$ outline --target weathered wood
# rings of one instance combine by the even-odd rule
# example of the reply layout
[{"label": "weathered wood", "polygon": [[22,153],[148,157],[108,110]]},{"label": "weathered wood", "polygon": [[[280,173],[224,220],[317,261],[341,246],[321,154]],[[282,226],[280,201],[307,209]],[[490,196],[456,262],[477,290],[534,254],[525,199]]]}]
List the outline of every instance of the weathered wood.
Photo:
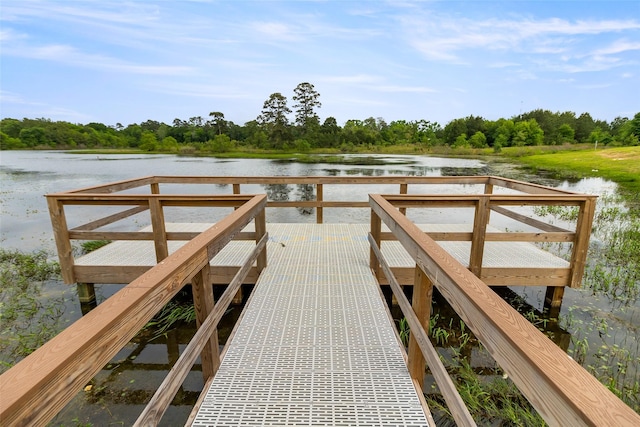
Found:
[{"label": "weathered wood", "polygon": [[518,181],[506,178],[490,176],[488,180],[489,184],[532,194],[573,194],[570,192],[565,190],[548,187],[537,184]]},{"label": "weathered wood", "polygon": [[78,299],[81,304],[87,304],[94,303],[96,300],[95,287],[93,283],[86,283],[78,282],[77,287]]},{"label": "weathered wood", "polygon": [[[192,292],[195,311],[197,328],[201,328],[209,314],[213,312],[215,306],[212,287],[210,281],[210,266],[208,262],[192,279]],[[204,343],[200,354],[202,369],[203,380],[206,381],[215,374],[220,364],[219,345],[217,329],[214,329],[209,337],[208,341]]]},{"label": "weathered wood", "polygon": [[73,251],[69,237],[68,227],[64,210],[64,205],[54,196],[47,196],[47,202],[51,220],[53,233],[56,245],[61,268],[61,275],[64,282],[68,284],[74,283],[76,280],[73,273],[74,262]]},{"label": "weathered wood", "polygon": [[[403,292],[401,287],[395,279],[372,234],[369,234],[369,238],[370,246],[391,286],[393,293],[396,297],[399,305],[410,327],[411,335],[415,341],[426,361],[446,402],[452,416],[458,426],[476,426],[476,425],[467,408],[454,385],[443,364],[437,351],[430,341],[428,336],[422,325],[421,321],[417,316]],[[389,222],[385,221],[388,227]]]},{"label": "weathered wood", "polygon": [[640,417],[531,324],[488,288],[484,283],[456,261],[437,244],[397,211],[382,196],[370,195],[372,209],[390,229],[396,231],[399,240],[405,248],[438,289],[545,420],[552,426],[581,425],[640,425]]},{"label": "weathered wood", "polygon": [[[412,308],[418,320],[425,331],[429,330],[433,285],[425,274],[416,265],[412,298]],[[419,384],[421,392],[424,384],[426,361],[414,337],[410,334],[408,353],[408,367],[411,377]]]}]

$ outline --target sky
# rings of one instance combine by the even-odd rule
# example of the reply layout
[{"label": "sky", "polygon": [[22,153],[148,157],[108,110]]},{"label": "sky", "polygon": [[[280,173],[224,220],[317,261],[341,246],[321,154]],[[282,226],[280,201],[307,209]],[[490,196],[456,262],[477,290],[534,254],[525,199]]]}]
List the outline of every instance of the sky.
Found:
[{"label": "sky", "polygon": [[304,81],[312,84],[320,95],[319,118],[335,117],[340,125],[350,119],[383,118],[387,123],[397,120],[426,120],[444,125],[454,119],[475,115],[493,121],[536,109],[592,114],[592,118],[610,121],[617,117],[633,117],[640,109],[640,0],[574,1],[248,1],[165,1],[1,0],[0,5],[0,118],[43,118],[79,123],[100,122],[110,126],[154,120],[168,124],[217,111],[238,125],[257,118],[270,94],[278,92],[287,97],[290,108],[295,87]]}]

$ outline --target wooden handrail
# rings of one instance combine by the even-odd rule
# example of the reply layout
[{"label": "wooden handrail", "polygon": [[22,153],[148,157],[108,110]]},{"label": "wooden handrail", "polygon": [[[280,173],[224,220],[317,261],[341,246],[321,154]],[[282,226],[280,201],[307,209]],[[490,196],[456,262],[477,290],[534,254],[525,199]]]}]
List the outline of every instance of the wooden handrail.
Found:
[{"label": "wooden handrail", "polygon": [[250,270],[251,267],[265,248],[269,234],[265,234],[245,261],[243,265],[216,304],[214,309],[207,317],[191,340],[154,394],[150,401],[136,421],[135,426],[157,425],[201,352],[207,343],[207,341],[216,329],[218,324]]},{"label": "wooden handrail", "polygon": [[[627,426],[640,426],[640,417],[543,334],[481,281],[452,257],[380,195],[369,195],[372,212],[372,229],[375,215],[389,227],[419,267],[427,276],[525,396],[546,422],[553,426],[579,425],[594,426],[606,425]],[[372,269],[378,269],[377,259],[372,255]],[[373,246],[380,245],[373,230]]]},{"label": "wooden handrail", "polygon": [[368,237],[371,247],[377,259],[391,286],[391,288],[406,319],[409,325],[411,333],[426,360],[440,390],[455,421],[457,426],[477,426],[454,385],[435,348],[432,344],[420,321],[413,310],[400,285],[395,278],[391,270],[375,240],[370,233]]},{"label": "wooden handrail", "polygon": [[[112,296],[22,361],[0,376],[0,419],[3,425],[43,425],[53,418],[98,371],[187,283],[241,230],[256,217],[264,218],[262,214],[266,205],[266,195],[253,197],[230,214],[186,244],[169,257]],[[263,224],[255,227],[264,229]]]}]

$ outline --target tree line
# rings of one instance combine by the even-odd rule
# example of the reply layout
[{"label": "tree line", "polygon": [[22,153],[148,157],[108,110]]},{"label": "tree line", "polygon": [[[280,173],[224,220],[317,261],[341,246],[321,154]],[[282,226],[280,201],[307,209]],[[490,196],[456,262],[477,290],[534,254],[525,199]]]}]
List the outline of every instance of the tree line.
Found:
[{"label": "tree line", "polygon": [[[191,154],[219,153],[257,149],[308,151],[312,149],[338,149],[345,152],[354,151],[360,148],[373,149],[377,146],[410,145],[425,148],[441,146],[499,149],[512,146],[557,145],[584,143],[600,144],[604,146],[640,145],[640,112],[632,118],[617,117],[610,122],[595,119],[588,113],[560,112],[538,109],[509,118],[487,120],[479,116],[470,116],[452,120],[443,127],[439,123],[426,120],[397,120],[387,123],[383,117],[347,120],[341,127],[333,116],[321,121],[317,111],[321,108],[320,95],[312,84],[305,82],[297,85],[293,92],[293,111],[288,105],[288,98],[279,92],[270,95],[256,119],[240,125],[225,119],[224,112],[212,111],[206,117],[198,116],[183,120],[176,117],[171,124],[150,120],[137,124],[107,126],[101,123],[76,124],[43,118],[29,119],[3,118],[0,122],[0,149],[90,149],[95,148],[134,149],[152,152]],[[290,120],[291,113],[295,113],[294,119]]]}]

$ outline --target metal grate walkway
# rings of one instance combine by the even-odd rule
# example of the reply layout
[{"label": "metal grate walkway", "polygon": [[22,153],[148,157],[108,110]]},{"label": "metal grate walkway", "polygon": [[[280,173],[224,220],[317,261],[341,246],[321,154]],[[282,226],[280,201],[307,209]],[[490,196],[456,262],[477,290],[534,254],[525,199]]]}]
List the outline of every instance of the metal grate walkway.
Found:
[{"label": "metal grate walkway", "polygon": [[375,279],[368,266],[368,246],[362,245],[362,231],[348,224],[292,224],[292,229],[278,229],[278,234],[290,237],[269,246],[269,265],[262,273],[249,301],[231,344],[196,416],[193,426],[327,426],[427,426],[428,421],[409,374]]}]

